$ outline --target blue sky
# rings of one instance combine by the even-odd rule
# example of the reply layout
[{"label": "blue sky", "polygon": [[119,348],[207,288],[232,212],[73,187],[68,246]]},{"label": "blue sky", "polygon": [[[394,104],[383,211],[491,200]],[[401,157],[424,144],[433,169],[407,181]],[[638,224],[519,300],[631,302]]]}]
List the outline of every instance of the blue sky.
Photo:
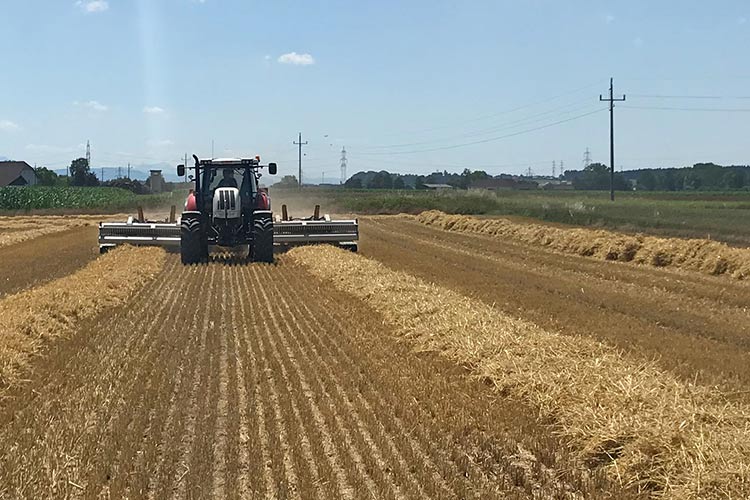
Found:
[{"label": "blue sky", "polygon": [[5,71],[0,83],[0,155],[60,169],[84,152],[85,141],[91,140],[93,167],[166,162],[175,165],[185,152],[210,157],[213,139],[216,156],[261,154],[264,160],[279,162],[280,174],[296,173],[296,136],[303,132],[306,181],[338,180],[341,146],[349,151],[349,173],[372,169],[424,173],[439,169],[483,168],[492,173],[551,173],[552,161],[564,161],[565,168],[580,168],[585,148],[590,148],[594,160],[608,162],[608,117],[597,97],[607,90],[609,76],[615,77],[615,92],[629,95],[616,114],[618,167],[674,166],[703,161],[750,164],[748,129],[750,111],[750,4],[746,1],[453,1],[365,1],[115,0],[4,0],[0,9],[0,57]]}]

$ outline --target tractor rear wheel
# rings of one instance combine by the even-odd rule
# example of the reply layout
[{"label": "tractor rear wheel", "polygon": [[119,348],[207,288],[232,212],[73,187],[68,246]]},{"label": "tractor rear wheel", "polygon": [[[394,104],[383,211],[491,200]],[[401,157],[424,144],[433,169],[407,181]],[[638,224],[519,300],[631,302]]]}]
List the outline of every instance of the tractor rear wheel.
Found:
[{"label": "tractor rear wheel", "polygon": [[204,258],[204,254],[208,247],[204,248],[200,220],[197,218],[183,218],[181,222],[181,235],[180,244],[181,262],[184,264],[193,264],[198,263]]},{"label": "tractor rear wheel", "polygon": [[273,221],[271,217],[266,215],[260,216],[256,215],[253,224],[253,240],[250,252],[251,259],[255,262],[260,262],[273,263]]}]

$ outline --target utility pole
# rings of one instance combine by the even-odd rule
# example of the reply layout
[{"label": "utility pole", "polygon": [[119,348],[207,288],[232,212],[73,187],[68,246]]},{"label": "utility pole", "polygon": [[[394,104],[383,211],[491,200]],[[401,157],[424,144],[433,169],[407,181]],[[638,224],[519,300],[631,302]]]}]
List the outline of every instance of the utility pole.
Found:
[{"label": "utility pole", "polygon": [[187,177],[188,167],[187,169],[188,163],[188,157],[187,153],[185,153],[184,158],[184,163],[183,163],[185,166],[184,182],[187,182]]},{"label": "utility pole", "polygon": [[90,143],[87,139],[86,152],[87,165],[90,169],[91,167],[91,156],[90,147]]},{"label": "utility pole", "polygon": [[583,165],[584,169],[590,165],[591,163],[591,155],[588,147],[587,147],[584,154]]},{"label": "utility pole", "polygon": [[300,131],[298,138],[298,141],[292,143],[298,146],[298,151],[299,151],[298,155],[299,160],[298,161],[298,187],[301,191],[302,187],[302,146],[309,144],[306,140],[303,144],[302,139]]},{"label": "utility pole", "polygon": [[321,178],[321,184],[325,184],[325,171],[322,171]]},{"label": "utility pole", "polygon": [[555,177],[556,169],[556,162],[554,159],[552,162],[552,175],[553,179]]},{"label": "utility pole", "polygon": [[131,165],[129,161],[127,169],[127,175],[129,181],[130,179]]},{"label": "utility pole", "polygon": [[101,167],[101,182],[104,182],[104,167]]},{"label": "utility pole", "polygon": [[347,160],[345,147],[342,147],[340,165],[341,173],[340,184],[342,185],[346,182],[347,178]]},{"label": "utility pole", "polygon": [[610,197],[611,201],[614,201],[614,173],[615,169],[614,148],[614,102],[625,101],[627,97],[623,94],[622,98],[614,98],[613,93],[613,78],[610,78],[609,98],[603,98],[600,93],[599,100],[609,102],[610,120]]},{"label": "utility pole", "polygon": [[563,176],[564,174],[564,164],[563,160],[560,160],[560,175]]}]

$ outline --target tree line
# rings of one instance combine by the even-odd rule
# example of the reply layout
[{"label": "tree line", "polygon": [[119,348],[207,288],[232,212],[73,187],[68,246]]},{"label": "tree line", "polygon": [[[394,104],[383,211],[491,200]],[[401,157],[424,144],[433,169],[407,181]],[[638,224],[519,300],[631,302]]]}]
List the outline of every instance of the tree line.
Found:
[{"label": "tree line", "polygon": [[473,171],[467,168],[460,173],[452,173],[445,170],[441,172],[435,172],[428,175],[405,174],[391,173],[385,170],[377,171],[357,172],[344,183],[344,188],[359,189],[426,189],[428,184],[446,184],[458,189],[466,189],[473,183],[480,180],[491,178],[486,172],[481,170]]},{"label": "tree line", "polygon": [[[60,175],[53,171],[44,167],[37,167],[35,171],[37,178],[37,184],[43,186],[60,186],[93,187],[101,186],[121,188],[132,192],[135,194],[149,194],[151,191],[149,180],[141,181],[134,179],[120,177],[103,182],[100,181],[92,171],[86,158],[79,158],[72,161],[68,171],[69,175]],[[164,186],[164,191],[171,191],[173,187],[172,183],[167,182]]]}]

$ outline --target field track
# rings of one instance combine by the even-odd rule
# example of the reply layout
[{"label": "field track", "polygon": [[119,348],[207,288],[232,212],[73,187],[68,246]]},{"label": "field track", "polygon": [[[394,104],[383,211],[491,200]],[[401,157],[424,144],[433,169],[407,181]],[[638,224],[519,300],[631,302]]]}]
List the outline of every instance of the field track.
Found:
[{"label": "field track", "polygon": [[609,262],[555,252],[489,236],[456,233],[434,229],[404,218],[375,217],[362,220],[361,254],[382,262],[393,269],[404,271],[477,299],[550,330],[569,334],[591,336],[649,359],[657,357],[663,366],[690,380],[697,378],[709,384],[733,380],[743,392],[750,380],[750,283],[691,272],[674,271],[627,263]]},{"label": "field track", "polygon": [[575,473],[565,449],[518,404],[500,399],[481,383],[470,379],[462,369],[431,355],[419,355],[393,340],[379,317],[361,303],[327,288],[282,257],[278,265],[240,265],[221,259],[204,266],[182,267],[176,255],[169,255],[164,273],[150,284],[129,304],[104,318],[86,323],[72,340],[59,343],[37,369],[31,382],[17,391],[0,413],[0,497],[15,498],[459,498],[529,498],[533,492],[551,497],[571,490],[586,491],[591,498],[629,498],[614,485]]}]

